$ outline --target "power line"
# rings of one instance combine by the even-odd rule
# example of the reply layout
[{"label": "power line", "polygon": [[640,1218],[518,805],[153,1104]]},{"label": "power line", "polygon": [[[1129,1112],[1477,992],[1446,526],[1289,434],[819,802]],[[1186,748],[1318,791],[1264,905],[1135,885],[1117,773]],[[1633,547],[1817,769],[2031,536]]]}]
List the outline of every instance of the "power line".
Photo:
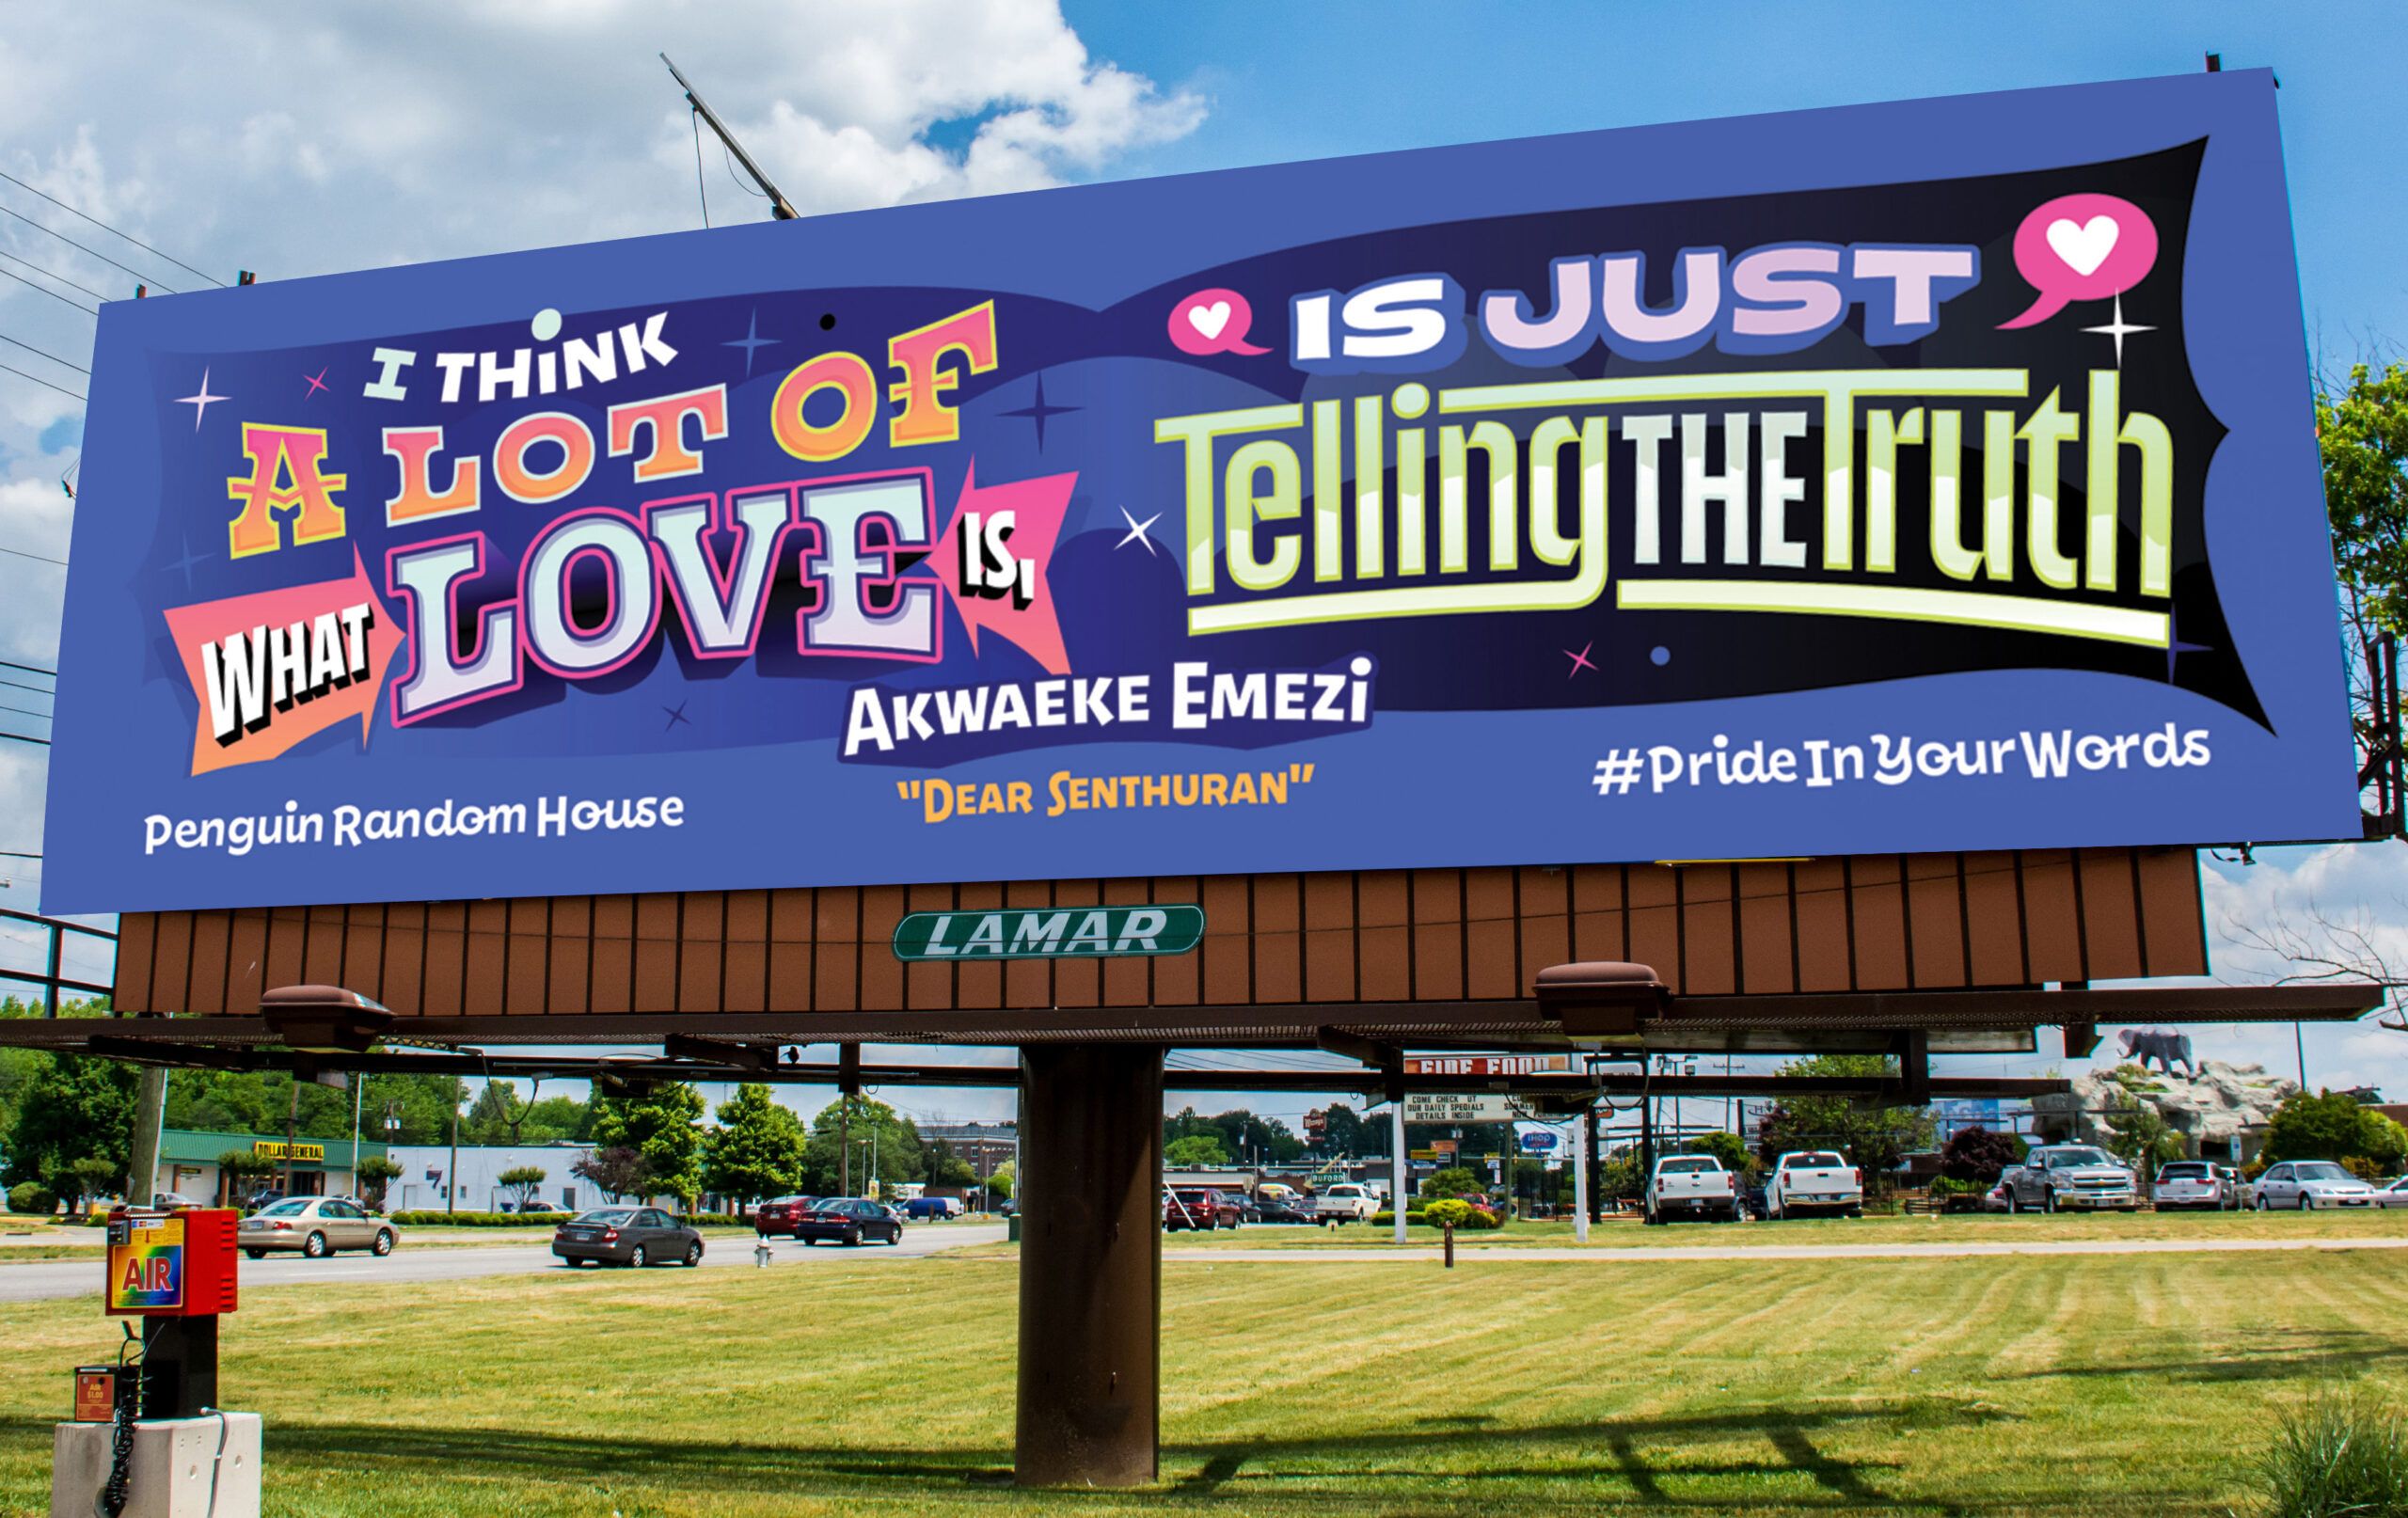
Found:
[{"label": "power line", "polygon": [[0,252],[0,256],[51,278],[100,299],[111,298],[103,293],[92,289],[38,263],[16,255]]},{"label": "power line", "polygon": [[28,672],[55,678],[57,673],[55,670],[25,664],[0,658],[0,666]]},{"label": "power line", "polygon": [[40,860],[45,857],[41,852],[14,851],[10,850],[0,850],[0,857],[28,860]]},{"label": "power line", "polygon": [[44,747],[52,746],[50,739],[30,736],[13,733],[0,732],[0,739],[9,739]]},{"label": "power line", "polygon": [[105,223],[11,175],[0,171],[0,179],[16,185],[112,234],[223,289],[223,282]]},{"label": "power line", "polygon": [[97,308],[85,306],[80,302],[4,269],[0,269],[0,276],[9,278],[89,314],[97,314]]},{"label": "power line", "polygon": [[19,682],[0,678],[0,686],[11,687],[30,692],[55,696],[55,692],[53,688],[33,686]]},{"label": "power line", "polygon": [[76,400],[80,403],[86,401],[85,395],[12,367],[0,364],[0,372],[5,372],[47,387]]},{"label": "power line", "polygon": [[166,293],[177,293],[155,277],[124,264],[80,243],[34,219],[5,206],[0,206],[0,213],[23,222],[102,261],[129,274]]},{"label": "power line", "polygon": [[22,340],[0,333],[0,342],[6,342],[32,353],[51,361],[88,375],[89,370]]},{"label": "power line", "polygon": [[34,709],[9,705],[0,704],[0,711],[10,712],[36,717],[45,719],[52,719],[53,714],[41,712]]},{"label": "power line", "polygon": [[[66,561],[0,545],[0,554],[8,554],[66,567]],[[11,370],[10,372],[22,372]]]}]

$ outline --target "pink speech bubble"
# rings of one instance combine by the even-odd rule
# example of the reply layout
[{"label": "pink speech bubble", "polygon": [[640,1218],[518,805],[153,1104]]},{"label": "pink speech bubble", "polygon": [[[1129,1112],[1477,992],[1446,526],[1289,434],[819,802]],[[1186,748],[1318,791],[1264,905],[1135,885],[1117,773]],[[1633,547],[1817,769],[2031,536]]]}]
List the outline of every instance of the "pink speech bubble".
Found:
[{"label": "pink speech bubble", "polygon": [[1251,306],[1244,296],[1228,289],[1213,288],[1197,291],[1175,304],[1168,317],[1167,329],[1171,342],[1182,352],[1198,356],[1226,353],[1258,356],[1271,350],[1244,341],[1252,323]]},{"label": "pink speech bubble", "polygon": [[2061,197],[2041,204],[2025,217],[2017,232],[2012,249],[2018,269],[2040,295],[2023,313],[2001,324],[2002,329],[2022,328],[2046,320],[2072,300],[2104,299],[2132,289],[2152,268],[2160,246],[2152,221],[2139,207],[2117,197],[2086,193]]}]

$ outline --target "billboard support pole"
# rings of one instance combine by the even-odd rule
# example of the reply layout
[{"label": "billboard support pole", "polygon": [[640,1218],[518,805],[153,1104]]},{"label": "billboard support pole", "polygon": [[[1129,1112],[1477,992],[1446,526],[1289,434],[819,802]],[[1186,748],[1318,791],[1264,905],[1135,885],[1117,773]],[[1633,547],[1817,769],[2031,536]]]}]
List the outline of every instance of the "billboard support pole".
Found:
[{"label": "billboard support pole", "polygon": [[1393,1214],[1394,1241],[1401,1245],[1406,1242],[1409,1164],[1406,1144],[1402,1098],[1397,1095],[1390,1102],[1391,1119],[1391,1210]]},{"label": "billboard support pole", "polygon": [[1124,1488],[1152,1483],[1158,1476],[1163,1058],[1155,1045],[1033,1044],[1021,1048],[1024,1128],[1015,1479],[1022,1487]]}]

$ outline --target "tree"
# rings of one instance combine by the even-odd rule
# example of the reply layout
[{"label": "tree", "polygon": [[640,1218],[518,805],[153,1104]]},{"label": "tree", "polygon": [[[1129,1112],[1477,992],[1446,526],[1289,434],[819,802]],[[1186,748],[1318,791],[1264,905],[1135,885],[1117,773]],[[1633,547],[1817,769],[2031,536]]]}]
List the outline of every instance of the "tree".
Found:
[{"label": "tree", "polygon": [[131,1067],[85,1056],[55,1054],[23,1090],[6,1145],[7,1165],[0,1173],[0,1184],[11,1186],[28,1180],[40,1181],[55,1194],[77,1194],[71,1168],[77,1161],[89,1158],[106,1161],[117,1176],[124,1177],[130,1163],[135,1077]]},{"label": "tree", "polygon": [[[1765,1115],[1756,1151],[1767,1165],[1782,1153],[1809,1149],[1837,1149],[1864,1173],[1868,1185],[1875,1185],[1901,1163],[1906,1154],[1928,1147],[1935,1127],[1926,1108],[1874,1107],[1845,1097],[1790,1096]],[[1895,1061],[1881,1055],[1817,1055],[1791,1062],[1781,1073],[1797,1076],[1897,1077]]]},{"label": "tree", "polygon": [[1424,1199],[1437,1199],[1456,1197],[1465,1194],[1483,1190],[1481,1181],[1471,1169],[1460,1165],[1437,1170],[1420,1183],[1419,1194]]},{"label": "tree", "polygon": [[1385,1156],[1388,1151],[1390,1130],[1388,1122],[1365,1117],[1344,1103],[1332,1102],[1325,1110],[1325,1125],[1321,1138],[1314,1147],[1333,1156]]},{"label": "tree", "polygon": [[403,1167],[388,1156],[365,1155],[358,1162],[355,1169],[355,1180],[371,1210],[382,1212],[385,1209],[387,1193],[391,1181],[403,1175]]},{"label": "tree", "polygon": [[2268,1162],[2300,1159],[2345,1160],[2353,1158],[2366,1159],[2395,1169],[2408,1154],[2408,1131],[2384,1115],[2367,1109],[2348,1094],[2325,1091],[2313,1096],[2299,1091],[2282,1101],[2269,1121],[2262,1156]]},{"label": "tree", "polygon": [[[873,1168],[880,1189],[922,1178],[925,1168],[922,1144],[915,1125],[886,1103],[857,1094],[830,1103],[813,1117],[805,1154],[802,1190],[813,1194],[839,1194],[848,1183],[854,1194],[866,1194]],[[853,1150],[848,1164],[841,1145],[848,1140]]]},{"label": "tree", "polygon": [[[71,1193],[78,1200],[91,1205],[111,1194],[124,1195],[125,1169],[121,1163],[101,1155],[87,1155],[71,1162],[67,1167],[67,1176],[71,1178]],[[88,1204],[86,1210],[96,1210]]]},{"label": "tree", "polygon": [[594,1135],[599,1147],[631,1147],[641,1155],[648,1174],[651,1190],[675,1196],[689,1211],[700,1191],[701,1121],[705,1109],[704,1099],[691,1084],[668,1082],[644,1094],[622,1098],[599,1097]]},{"label": "tree", "polygon": [[1278,1162],[1292,1161],[1303,1153],[1304,1142],[1278,1119],[1263,1118],[1245,1109],[1236,1109],[1209,1117],[1199,1116],[1191,1106],[1164,1120],[1164,1138],[1165,1148],[1181,1138],[1207,1134],[1218,1139],[1226,1157],[1234,1157]]},{"label": "tree", "polygon": [[515,1211],[526,1212],[538,1189],[547,1178],[547,1173],[542,1167],[531,1164],[512,1167],[501,1172],[497,1178],[498,1183],[504,1189],[515,1194]]},{"label": "tree", "polygon": [[990,1200],[999,1202],[1009,1199],[1012,1195],[1015,1183],[1015,1165],[1008,1161],[1000,1164],[989,1175],[986,1184]]},{"label": "tree", "polygon": [[221,1184],[230,1202],[239,1206],[246,1200],[253,1187],[248,1183],[281,1171],[281,1162],[251,1148],[227,1150],[217,1157],[216,1163],[221,1175]]},{"label": "tree", "polygon": [[2004,1169],[2020,1162],[2029,1146],[2018,1135],[1976,1126],[1961,1129],[1950,1137],[1941,1149],[1941,1174],[1985,1190],[1996,1185]]},{"label": "tree", "polygon": [[924,1151],[924,1172],[928,1185],[964,1189],[974,1187],[978,1181],[976,1168],[947,1141],[941,1138],[928,1143]]},{"label": "tree", "polygon": [[705,1190],[747,1203],[800,1191],[806,1137],[801,1122],[792,1111],[776,1101],[768,1084],[741,1083],[717,1112],[718,1127],[704,1135],[701,1177]]},{"label": "tree", "polygon": [[653,1194],[653,1173],[638,1149],[624,1145],[598,1148],[590,1156],[572,1164],[570,1173],[595,1185],[613,1203],[626,1198],[644,1198]]},{"label": "tree", "polygon": [[1215,1167],[1228,1164],[1228,1156],[1218,1136],[1209,1132],[1194,1132],[1168,1142],[1164,1152],[1164,1167],[1182,1170]]},{"label": "tree", "polygon": [[1761,1168],[1760,1162],[1750,1152],[1745,1141],[1736,1134],[1726,1131],[1714,1131],[1694,1136],[1687,1146],[1689,1152],[1713,1156],[1728,1170],[1740,1177],[1751,1176]]},{"label": "tree", "polygon": [[2160,1111],[2152,1104],[2129,1093],[2124,1103],[2101,1114],[2101,1122],[2106,1131],[2103,1146],[2136,1170],[2144,1183],[2153,1181],[2158,1164],[2182,1158],[2186,1152],[2182,1135],[2169,1127]]}]

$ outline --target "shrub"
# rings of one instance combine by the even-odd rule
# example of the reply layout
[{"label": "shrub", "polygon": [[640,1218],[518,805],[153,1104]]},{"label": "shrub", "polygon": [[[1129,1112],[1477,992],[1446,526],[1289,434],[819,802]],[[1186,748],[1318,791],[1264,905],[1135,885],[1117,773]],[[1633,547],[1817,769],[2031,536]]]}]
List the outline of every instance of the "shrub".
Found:
[{"label": "shrub", "polygon": [[1452,1197],[1448,1197],[1429,1202],[1423,1210],[1424,1221],[1432,1225],[1465,1225],[1476,1210],[1470,1204]]},{"label": "shrub", "polygon": [[2394,1171],[2394,1167],[2375,1160],[2360,1156],[2347,1156],[2339,1162],[2353,1177],[2372,1184],[2378,1184],[2390,1178]]},{"label": "shrub", "polygon": [[1422,1198],[1446,1199],[1481,1189],[1481,1180],[1468,1167],[1451,1166],[1437,1171],[1421,1181],[1419,1191]]},{"label": "shrub", "polygon": [[55,1212],[57,1199],[39,1182],[28,1180],[10,1188],[6,1195],[9,1211],[22,1214],[46,1216]]},{"label": "shrub", "polygon": [[2029,1146],[2018,1135],[1976,1126],[1965,1128],[1953,1134],[1941,1150],[1941,1170],[1942,1178],[1986,1189],[1996,1184],[2004,1169],[2021,1162]]},{"label": "shrub", "polygon": [[[1374,1214],[1370,1222],[1373,1228],[1393,1228],[1396,1214],[1391,1210],[1383,1210]],[[1406,1214],[1407,1225],[1423,1225],[1429,1222],[1425,1211],[1419,1209],[1409,1209]]]},{"label": "shrub", "polygon": [[1505,1220],[1501,1214],[1491,1210],[1470,1206],[1467,1217],[1459,1223],[1457,1226],[1484,1230],[1502,1229]]},{"label": "shrub", "polygon": [[2400,1413],[2368,1394],[2327,1390],[2283,1416],[2272,1449],[2258,1463],[2258,1478],[2265,1498],[2262,1510],[2272,1518],[2408,1518],[2408,1448],[2403,1448],[2404,1427]]}]

